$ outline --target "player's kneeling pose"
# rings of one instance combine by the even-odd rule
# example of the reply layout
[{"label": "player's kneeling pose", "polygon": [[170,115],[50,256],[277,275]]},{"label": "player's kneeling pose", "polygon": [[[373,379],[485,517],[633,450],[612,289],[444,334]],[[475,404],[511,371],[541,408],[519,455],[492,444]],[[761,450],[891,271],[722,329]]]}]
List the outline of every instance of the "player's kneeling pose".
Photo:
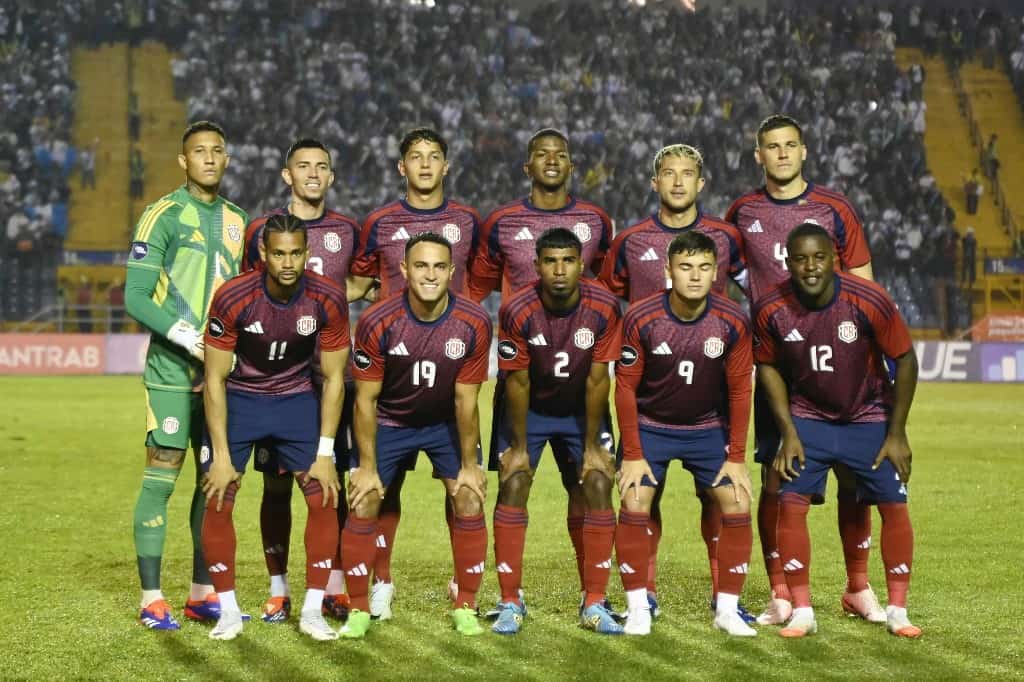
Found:
[{"label": "player's kneeling pose", "polygon": [[[255,442],[271,441],[279,455],[279,466],[299,478],[308,508],[306,532],[307,592],[300,619],[300,630],[318,641],[338,638],[324,620],[320,610],[338,539],[337,505],[340,488],[333,460],[333,443],[343,401],[343,369],[348,358],[350,341],[347,302],[343,290],[331,280],[305,271],[308,250],[305,223],[291,215],[275,215],[266,222],[259,248],[266,267],[235,278],[220,288],[212,304],[206,335],[206,374],[205,403],[209,436],[200,458],[205,475],[204,486],[208,501],[202,536],[203,550],[221,605],[221,617],[209,636],[214,639],[233,639],[242,632],[242,615],[235,596],[235,562],[236,540],[232,517],[235,495]],[[319,407],[311,376],[311,362],[319,346],[323,384]]]},{"label": "player's kneeling pose", "polygon": [[752,493],[744,456],[751,397],[752,352],[749,325],[742,311],[726,298],[710,293],[717,268],[715,242],[700,232],[686,232],[671,240],[665,272],[673,287],[630,306],[623,323],[623,350],[616,367],[616,404],[623,456],[619,484],[622,503],[616,537],[616,553],[628,603],[626,634],[648,635],[652,623],[646,589],[650,544],[647,533],[648,518],[656,486],[672,460],[678,460],[693,474],[696,487],[709,491],[721,508],[723,521],[716,551],[720,573],[714,626],[734,636],[756,635],[737,612],[738,599],[747,573],[752,541],[750,508]]}]

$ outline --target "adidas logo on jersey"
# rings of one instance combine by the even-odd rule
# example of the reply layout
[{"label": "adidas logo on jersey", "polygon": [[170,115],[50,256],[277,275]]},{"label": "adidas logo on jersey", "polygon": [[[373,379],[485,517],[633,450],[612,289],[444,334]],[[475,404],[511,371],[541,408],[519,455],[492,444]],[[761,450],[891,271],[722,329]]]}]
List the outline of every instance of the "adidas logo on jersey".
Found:
[{"label": "adidas logo on jersey", "polygon": [[784,341],[789,342],[800,342],[805,340],[798,330],[794,328],[784,337]]},{"label": "adidas logo on jersey", "polygon": [[483,574],[485,569],[485,562],[481,562],[465,570],[465,572],[469,574]]},{"label": "adidas logo on jersey", "polygon": [[515,235],[514,240],[518,241],[529,240],[534,240],[532,233],[525,227],[524,227]]},{"label": "adidas logo on jersey", "polygon": [[327,559],[323,560],[311,564],[312,568],[317,568],[330,569],[332,565],[332,559]]},{"label": "adidas logo on jersey", "polygon": [[528,342],[529,345],[540,346],[544,346],[548,345],[546,340],[543,334],[538,334],[538,335],[529,339]]},{"label": "adidas logo on jersey", "polygon": [[902,563],[889,570],[889,573],[896,575],[904,575],[910,573],[910,568],[904,563]]},{"label": "adidas logo on jersey", "polygon": [[409,354],[403,341],[396,346],[387,352],[389,355],[402,356],[408,356]]},{"label": "adidas logo on jersey", "polygon": [[750,233],[763,233],[764,231],[762,226],[759,220],[755,220],[746,230]]},{"label": "adidas logo on jersey", "polygon": [[505,562],[501,562],[496,568],[497,573],[502,573],[509,574],[513,572],[512,568]]},{"label": "adidas logo on jersey", "polygon": [[748,563],[743,563],[743,564],[730,568],[728,572],[735,574],[749,574],[749,568]]},{"label": "adidas logo on jersey", "polygon": [[657,355],[670,355],[673,353],[667,343],[663,341],[663,342],[656,347],[652,352],[652,354]]},{"label": "adidas logo on jersey", "polygon": [[254,334],[263,334],[264,332],[262,325],[260,321],[257,321],[244,328],[244,331]]},{"label": "adidas logo on jersey", "polygon": [[382,549],[387,548],[387,542],[385,537],[382,533],[376,537],[376,547]]},{"label": "adidas logo on jersey", "polygon": [[391,237],[391,241],[404,240],[410,240],[410,235],[404,227],[400,227]]},{"label": "adidas logo on jersey", "polygon": [[797,559],[793,558],[788,561],[784,564],[784,570],[787,572],[795,572],[800,570],[804,568],[804,565]]},{"label": "adidas logo on jersey", "polygon": [[228,567],[223,563],[219,562],[215,564],[208,567],[208,572],[213,573],[222,573],[227,571]]},{"label": "adidas logo on jersey", "polygon": [[346,573],[347,575],[358,576],[368,576],[368,571],[366,565],[363,563],[361,563],[356,566],[350,569]]},{"label": "adidas logo on jersey", "polygon": [[658,256],[654,248],[652,247],[642,254],[639,260],[643,262],[646,261],[655,261],[659,260]]}]

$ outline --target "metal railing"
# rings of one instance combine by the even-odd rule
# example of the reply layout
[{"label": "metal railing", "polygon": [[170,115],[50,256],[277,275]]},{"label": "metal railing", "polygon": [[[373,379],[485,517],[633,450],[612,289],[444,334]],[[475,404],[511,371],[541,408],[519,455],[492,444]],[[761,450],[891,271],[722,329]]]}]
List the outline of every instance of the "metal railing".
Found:
[{"label": "metal railing", "polygon": [[9,332],[36,333],[54,331],[61,333],[67,332],[84,333],[117,333],[135,331],[136,327],[134,321],[127,317],[124,306],[117,306],[106,304],[92,304],[86,305],[57,303],[43,308],[27,319],[10,325]]}]

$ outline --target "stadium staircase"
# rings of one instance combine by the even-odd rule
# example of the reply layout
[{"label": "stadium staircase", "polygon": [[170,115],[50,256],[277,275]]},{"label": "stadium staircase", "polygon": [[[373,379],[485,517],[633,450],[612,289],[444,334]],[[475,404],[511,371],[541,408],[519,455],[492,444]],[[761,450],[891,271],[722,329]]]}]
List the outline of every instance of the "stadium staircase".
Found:
[{"label": "stadium staircase", "polygon": [[[905,70],[915,63],[923,64],[926,71],[924,98],[927,105],[925,144],[928,166],[947,201],[956,211],[955,229],[963,236],[968,226],[974,227],[978,246],[979,261],[982,254],[1008,255],[1010,240],[1004,226],[1002,205],[997,205],[997,190],[989,179],[984,180],[985,190],[975,215],[967,215],[964,189],[964,176],[980,166],[981,147],[989,132],[977,122],[978,113],[971,115],[980,106],[990,127],[996,120],[1001,128],[991,130],[999,134],[999,155],[1004,164],[1000,172],[1002,187],[1015,187],[1008,178],[1017,178],[1016,182],[1024,182],[1024,158],[1014,158],[1013,154],[1024,151],[1024,131],[1015,94],[1005,74],[1000,71],[982,71],[980,65],[970,65],[964,69],[975,69],[986,77],[968,87],[966,76],[961,84],[956,82],[941,57],[926,58],[919,49],[899,48],[896,52],[896,63]],[[978,278],[972,292],[974,320],[978,320],[989,312],[1016,309],[1014,292],[998,291],[1003,284],[985,276],[980,261],[977,269]],[[988,94],[990,86],[980,84],[993,80],[997,76],[1005,81],[1006,93],[999,91],[998,97]],[[1019,225],[1024,225],[1019,213],[1010,212]],[[1024,196],[1016,200],[1024,210]],[[1012,176],[1009,169],[1011,165],[1018,167]],[[1011,191],[1007,198],[1013,203],[1014,198]],[[993,297],[993,283],[997,292]]]}]

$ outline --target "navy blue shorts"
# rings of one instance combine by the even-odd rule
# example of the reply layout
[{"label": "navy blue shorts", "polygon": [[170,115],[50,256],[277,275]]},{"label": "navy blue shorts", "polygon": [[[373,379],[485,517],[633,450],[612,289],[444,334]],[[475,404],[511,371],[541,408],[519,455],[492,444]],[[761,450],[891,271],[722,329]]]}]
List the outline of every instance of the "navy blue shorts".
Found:
[{"label": "navy blue shorts", "polygon": [[[575,478],[582,467],[586,426],[586,415],[550,416],[527,410],[527,442],[526,446],[530,461],[530,469],[537,470],[545,444],[550,443],[555,460],[561,473]],[[488,469],[492,471],[500,470],[499,456],[510,446],[510,429],[506,418],[504,400],[495,399],[492,421],[492,431],[489,450]],[[614,452],[614,438],[611,426],[610,417],[606,415],[602,424],[600,439],[609,452]]]},{"label": "navy blue shorts", "polygon": [[[461,452],[456,422],[445,423],[417,428],[413,427],[398,427],[378,425],[376,441],[378,475],[385,488],[391,484],[399,471],[412,469],[420,451],[424,451],[432,463],[436,477],[444,479],[456,479],[461,468]],[[359,463],[354,460],[353,467]]]},{"label": "navy blue shorts", "polygon": [[[319,437],[319,414],[317,397],[312,391],[287,395],[267,395],[238,391],[227,391],[227,439],[235,471],[244,472],[255,443],[267,442],[277,454],[277,466],[279,471],[300,472],[308,470],[315,460]],[[200,460],[203,471],[208,471],[212,462],[208,434],[206,434]]]},{"label": "navy blue shorts", "polygon": [[[352,428],[355,397],[354,383],[346,383],[341,418],[336,432],[334,453],[337,472],[341,475],[350,468],[350,460],[355,458],[354,434]],[[261,472],[274,473],[279,473],[286,471],[280,467],[280,460],[273,443],[270,439],[263,439],[255,443],[255,450],[254,469]],[[319,399],[317,410],[318,430],[319,428]]]},{"label": "navy blue shorts", "polygon": [[858,500],[862,503],[871,504],[907,501],[907,490],[889,459],[883,460],[876,471],[871,468],[887,434],[886,422],[868,423],[837,424],[816,420],[794,417],[794,422],[805,453],[805,467],[793,481],[783,481],[781,491],[801,494],[820,499],[825,495],[828,471],[837,463],[845,464],[856,477]]},{"label": "navy blue shorts", "polygon": [[758,382],[755,387],[753,398],[754,438],[755,449],[754,460],[757,464],[769,465],[773,463],[781,441],[781,436],[769,403],[767,393]]},{"label": "navy blue shorts", "polygon": [[[690,430],[677,430],[641,425],[639,430],[642,452],[658,482],[664,480],[668,467],[673,460],[679,460],[684,468],[693,475],[697,491],[713,487],[713,483],[726,460],[725,448],[727,441],[727,435],[724,429],[718,427]],[[655,487],[655,483],[645,476],[642,482],[644,486]],[[718,485],[728,485],[732,482],[726,476]]]}]

